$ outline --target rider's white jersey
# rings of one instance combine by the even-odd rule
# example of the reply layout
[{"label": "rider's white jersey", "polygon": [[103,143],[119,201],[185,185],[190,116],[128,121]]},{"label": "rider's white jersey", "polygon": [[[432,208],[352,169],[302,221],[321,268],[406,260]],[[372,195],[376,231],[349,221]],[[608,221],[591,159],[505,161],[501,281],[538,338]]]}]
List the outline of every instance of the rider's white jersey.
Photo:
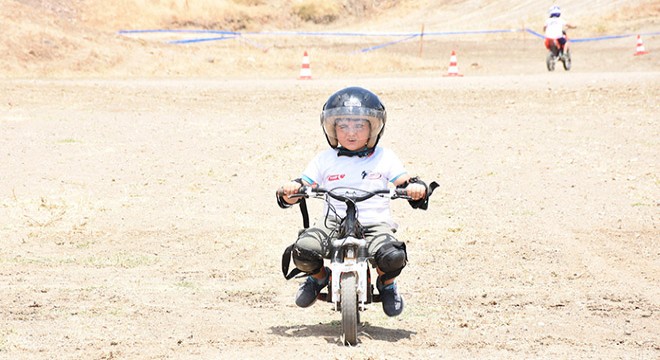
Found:
[{"label": "rider's white jersey", "polygon": [[546,27],[545,32],[545,37],[552,39],[558,39],[563,37],[563,30],[567,23],[564,19],[557,17],[554,17],[546,19],[545,26]]},{"label": "rider's white jersey", "polygon": [[[328,149],[318,154],[308,165],[303,174],[302,178],[308,182],[329,190],[339,187],[351,187],[363,190],[379,190],[388,188],[388,183],[394,182],[397,178],[406,173],[404,166],[394,152],[386,148],[376,147],[374,153],[368,157],[346,156],[338,156],[337,149]],[[364,225],[386,222],[396,229],[396,224],[392,221],[388,197],[375,196],[357,204],[359,221]],[[330,202],[340,217],[345,217],[346,205],[334,199],[330,198]],[[326,203],[324,213],[328,210],[328,204]]]}]

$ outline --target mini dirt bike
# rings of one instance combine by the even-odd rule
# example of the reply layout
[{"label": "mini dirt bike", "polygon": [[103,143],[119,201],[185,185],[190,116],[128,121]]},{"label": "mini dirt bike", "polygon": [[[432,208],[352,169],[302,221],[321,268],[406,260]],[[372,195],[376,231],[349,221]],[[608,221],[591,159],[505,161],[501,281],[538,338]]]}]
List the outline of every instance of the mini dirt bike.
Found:
[{"label": "mini dirt bike", "polygon": [[406,190],[398,188],[373,191],[367,191],[353,188],[341,187],[330,190],[303,186],[298,194],[291,197],[319,198],[329,202],[328,197],[346,203],[346,216],[339,221],[337,238],[330,243],[330,260],[331,278],[328,287],[328,292],[319,294],[318,299],[333,303],[336,311],[342,311],[342,337],[345,345],[356,345],[358,341],[357,337],[360,312],[366,310],[366,305],[375,302],[380,302],[380,295],[373,293],[374,287],[371,281],[369,264],[373,259],[368,255],[367,244],[363,229],[358,220],[356,204],[376,196],[386,196],[392,199],[411,199],[406,194]]},{"label": "mini dirt bike", "polygon": [[551,42],[549,51],[546,57],[546,63],[548,71],[555,71],[555,64],[559,61],[561,61],[565,70],[568,71],[571,69],[571,56],[570,49],[568,45],[568,38],[566,43],[565,43],[563,51],[561,51],[557,40]]}]

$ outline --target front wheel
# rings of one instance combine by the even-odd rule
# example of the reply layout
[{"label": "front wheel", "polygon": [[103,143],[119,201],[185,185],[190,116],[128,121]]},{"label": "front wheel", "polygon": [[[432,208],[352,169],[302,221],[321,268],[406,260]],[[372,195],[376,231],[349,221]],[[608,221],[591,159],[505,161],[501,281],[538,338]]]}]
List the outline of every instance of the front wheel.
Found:
[{"label": "front wheel", "polygon": [[562,62],[563,62],[563,66],[566,71],[569,71],[571,68],[571,58],[570,49],[566,49],[564,54]]},{"label": "front wheel", "polygon": [[357,289],[357,280],[354,273],[345,273],[341,275],[340,286],[341,305],[342,319],[342,328],[344,339],[344,343],[347,345],[357,345],[358,308],[356,287]]},{"label": "front wheel", "polygon": [[548,53],[546,59],[546,63],[548,71],[554,71],[555,69],[555,57],[551,51],[549,52]]}]

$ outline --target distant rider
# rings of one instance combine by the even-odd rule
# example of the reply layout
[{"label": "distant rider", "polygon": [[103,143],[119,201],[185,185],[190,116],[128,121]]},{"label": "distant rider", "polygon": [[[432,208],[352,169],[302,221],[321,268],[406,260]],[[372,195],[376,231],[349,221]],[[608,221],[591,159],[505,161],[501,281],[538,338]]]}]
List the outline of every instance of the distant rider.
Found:
[{"label": "distant rider", "polygon": [[552,6],[549,10],[549,17],[546,21],[544,26],[545,38],[545,46],[549,51],[553,42],[558,46],[560,55],[563,53],[567,39],[565,31],[567,29],[573,29],[577,27],[573,25],[561,18],[561,10],[559,6]]}]

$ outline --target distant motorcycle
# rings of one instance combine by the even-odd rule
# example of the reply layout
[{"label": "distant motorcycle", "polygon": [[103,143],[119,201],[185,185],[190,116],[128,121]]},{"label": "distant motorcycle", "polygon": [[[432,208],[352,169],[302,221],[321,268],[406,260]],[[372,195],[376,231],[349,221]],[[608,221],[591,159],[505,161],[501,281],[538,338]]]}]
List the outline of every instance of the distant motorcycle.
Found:
[{"label": "distant motorcycle", "polygon": [[558,61],[562,62],[564,69],[568,72],[571,68],[571,56],[570,49],[568,45],[568,39],[566,43],[565,43],[563,51],[560,50],[560,46],[557,40],[555,40],[550,43],[550,48],[546,58],[546,63],[548,71],[555,71],[555,66]]}]

